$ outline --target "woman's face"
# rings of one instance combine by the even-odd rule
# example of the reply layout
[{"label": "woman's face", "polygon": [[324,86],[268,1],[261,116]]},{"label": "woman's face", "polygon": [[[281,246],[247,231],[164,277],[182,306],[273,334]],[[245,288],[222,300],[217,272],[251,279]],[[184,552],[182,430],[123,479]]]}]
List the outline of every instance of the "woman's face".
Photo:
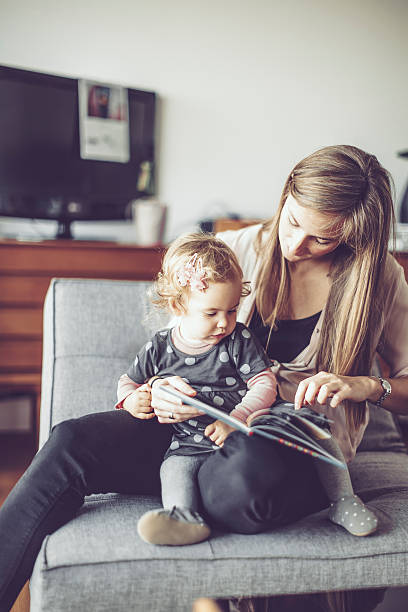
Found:
[{"label": "woman's face", "polygon": [[325,214],[299,204],[293,197],[289,195],[282,210],[279,225],[279,239],[283,256],[290,262],[294,263],[305,260],[323,257],[333,252],[340,243],[338,227],[342,220],[334,215]]}]

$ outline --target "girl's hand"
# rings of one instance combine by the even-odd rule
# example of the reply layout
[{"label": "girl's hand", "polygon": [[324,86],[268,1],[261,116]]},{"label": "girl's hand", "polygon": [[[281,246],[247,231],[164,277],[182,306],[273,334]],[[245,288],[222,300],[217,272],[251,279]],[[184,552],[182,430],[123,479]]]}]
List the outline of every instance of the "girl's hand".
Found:
[{"label": "girl's hand", "polygon": [[363,376],[341,376],[322,371],[313,376],[305,379],[298,386],[294,401],[295,409],[299,410],[303,405],[311,405],[317,402],[323,405],[327,403],[333,408],[336,408],[339,404],[345,400],[350,400],[356,402],[360,402],[368,400],[373,401],[377,401],[381,395],[382,391],[381,385],[375,377]]},{"label": "girl's hand", "polygon": [[221,447],[223,446],[225,440],[230,433],[236,429],[220,420],[215,421],[207,426],[204,433],[206,437],[208,437],[217,445]]},{"label": "girl's hand", "polygon": [[123,408],[136,418],[147,420],[155,417],[151,403],[151,387],[146,383],[139,387],[124,399],[123,404]]},{"label": "girl's hand", "polygon": [[196,391],[179,376],[172,376],[166,378],[153,380],[151,404],[160,423],[170,423],[172,424],[193,418],[204,413],[191,406],[183,404],[181,400],[161,391],[161,387],[165,385],[169,385],[181,392],[192,397],[196,395]]}]

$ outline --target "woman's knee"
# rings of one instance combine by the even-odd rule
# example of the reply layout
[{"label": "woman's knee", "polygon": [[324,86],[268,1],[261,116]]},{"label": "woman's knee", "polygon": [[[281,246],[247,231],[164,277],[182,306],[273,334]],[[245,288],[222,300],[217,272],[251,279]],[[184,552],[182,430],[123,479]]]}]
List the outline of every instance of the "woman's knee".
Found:
[{"label": "woman's knee", "polygon": [[[57,424],[52,428],[50,436],[44,448],[47,453],[62,459],[75,459],[81,463],[90,464],[94,463],[95,459],[104,457],[104,453],[108,454],[109,442],[109,427],[101,427],[101,423],[96,420],[103,420],[102,413],[100,413],[101,419],[90,419],[86,416],[77,418],[68,419]],[[97,417],[100,415],[96,414],[89,417]]]},{"label": "woman's knee", "polygon": [[84,417],[68,419],[57,424],[52,428],[49,440],[55,447],[66,450],[71,449],[79,449],[82,445],[89,448],[93,446],[92,439],[97,438],[95,430],[90,422]]},{"label": "woman's knee", "polygon": [[70,419],[61,422],[52,427],[49,437],[44,449],[54,449],[59,452],[63,451],[64,453],[67,449],[74,448],[78,443],[78,427],[76,423],[77,419]]},{"label": "woman's knee", "polygon": [[58,438],[62,441],[72,441],[76,437],[76,433],[78,429],[78,424],[77,426],[78,419],[74,418],[65,420],[53,426],[51,430],[51,435]]},{"label": "woman's knee", "polygon": [[269,488],[259,487],[256,481],[247,480],[242,474],[234,473],[227,479],[219,480],[215,478],[213,482],[204,484],[199,474],[200,491],[204,509],[211,521],[222,528],[229,531],[250,534],[258,533],[265,530],[269,526],[270,520],[270,511],[273,500],[278,498],[274,491]]},{"label": "woman's knee", "polygon": [[[118,411],[110,411],[108,412],[94,413],[75,418],[65,420],[57,424],[52,428],[50,439],[54,438],[65,447],[74,446],[76,447],[83,446],[91,450],[100,446],[110,445],[116,437],[120,437],[124,438],[134,419],[128,413],[124,414]],[[126,422],[126,416],[129,416],[129,423]]]},{"label": "woman's knee", "polygon": [[263,440],[256,444],[246,443],[244,437],[239,434],[240,438],[231,441],[229,448],[216,453],[201,468],[198,475],[199,484],[204,508],[211,519],[217,524],[231,531],[236,531],[242,533],[255,533],[265,530],[270,523],[271,518],[276,512],[276,507],[279,503],[279,488],[286,475],[285,465],[270,443],[264,444]]}]

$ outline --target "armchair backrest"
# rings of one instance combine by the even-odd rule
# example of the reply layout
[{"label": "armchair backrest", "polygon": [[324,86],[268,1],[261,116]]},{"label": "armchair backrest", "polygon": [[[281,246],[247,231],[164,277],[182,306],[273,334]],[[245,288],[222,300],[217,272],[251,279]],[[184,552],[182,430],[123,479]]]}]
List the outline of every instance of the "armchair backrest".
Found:
[{"label": "armchair backrest", "polygon": [[52,427],[63,420],[93,412],[111,410],[116,400],[116,386],[119,376],[127,370],[134,355],[155,331],[165,324],[166,319],[153,312],[147,293],[150,283],[146,282],[81,279],[53,279],[46,296],[44,311],[44,335],[40,435],[40,446],[45,442]]}]

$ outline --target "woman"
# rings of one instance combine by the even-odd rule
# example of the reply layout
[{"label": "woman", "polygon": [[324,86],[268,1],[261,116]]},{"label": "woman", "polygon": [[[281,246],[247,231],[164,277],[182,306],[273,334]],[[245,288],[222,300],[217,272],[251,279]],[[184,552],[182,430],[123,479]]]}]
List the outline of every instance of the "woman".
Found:
[{"label": "woman", "polygon": [[[262,226],[223,235],[238,256],[246,279],[255,283],[256,311],[251,296],[243,300],[238,319],[248,322],[265,344],[273,360],[281,397],[301,403],[309,402],[335,419],[333,431],[347,460],[351,458],[366,426],[365,400],[383,403],[385,409],[402,413],[408,408],[408,353],[401,341],[408,333],[408,289],[401,270],[387,254],[389,231],[393,216],[389,176],[375,158],[353,147],[329,147],[311,155],[296,166],[286,182],[276,218]],[[110,491],[133,493],[157,492],[159,465],[170,440],[170,428],[160,424],[180,422],[197,414],[193,408],[165,399],[161,384],[171,384],[188,393],[192,391],[184,381],[174,377],[154,382],[151,403],[159,419],[142,420],[133,416],[132,396],[125,403],[125,409],[90,415],[59,424],[0,510],[0,611],[8,610],[30,574],[43,539],[74,516],[87,494]],[[211,520],[230,530],[251,533],[289,522],[328,504],[311,462],[299,454],[258,440],[249,453],[245,437],[234,431],[227,439],[222,449],[202,466],[199,475],[204,506]],[[391,395],[377,378],[369,376],[372,358],[377,349],[391,365]],[[261,468],[273,464],[275,472]]]},{"label": "woman", "polygon": [[[294,401],[297,408],[307,403],[333,420],[332,429],[347,462],[353,458],[368,421],[367,401],[384,405],[385,409],[398,413],[408,412],[408,348],[404,339],[408,338],[408,288],[401,268],[387,252],[393,213],[389,175],[374,157],[354,147],[336,146],[317,151],[296,165],[286,182],[276,216],[262,225],[220,235],[236,253],[244,272],[244,278],[251,281],[256,290],[241,303],[238,319],[254,330],[272,358],[280,395],[285,400]],[[226,441],[222,451],[209,458],[201,468],[199,478],[204,507],[213,522],[228,530],[252,534],[291,522],[328,505],[312,462],[286,448],[269,444],[259,439],[251,441],[234,432]],[[169,413],[182,420],[184,408],[160,394],[160,385],[170,381],[158,381],[154,384],[152,404],[161,422],[167,422]],[[376,350],[390,366],[390,377],[386,381],[370,375]],[[191,391],[183,381],[177,381],[178,388],[186,393]]]}]

